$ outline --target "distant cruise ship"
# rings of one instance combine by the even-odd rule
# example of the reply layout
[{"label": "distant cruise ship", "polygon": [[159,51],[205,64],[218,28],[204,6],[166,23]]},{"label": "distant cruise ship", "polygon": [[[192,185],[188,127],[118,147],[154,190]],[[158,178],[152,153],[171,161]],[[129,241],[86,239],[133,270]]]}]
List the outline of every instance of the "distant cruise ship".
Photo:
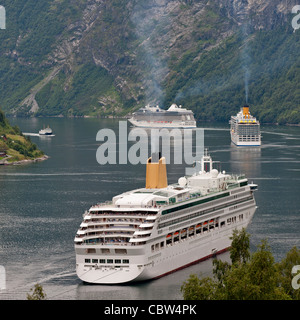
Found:
[{"label": "distant cruise ship", "polygon": [[208,258],[229,248],[231,244],[230,238],[234,229],[241,229],[249,224],[256,210],[256,204],[253,192],[258,186],[249,183],[245,176],[227,174],[214,169],[212,159],[206,152],[201,161],[201,171],[191,176],[179,178],[178,182],[168,186],[165,159],[154,153],[148,160],[146,171],[146,183],[145,188],[129,191],[114,197],[111,202],[94,205],[84,213],[82,222],[74,240],[76,256],[76,271],[79,278],[87,283],[106,284],[115,284],[146,280],[160,277]]},{"label": "distant cruise ship", "polygon": [[168,110],[164,110],[157,106],[156,107],[148,105],[144,107],[133,113],[131,118],[129,120],[133,125],[137,127],[156,128],[196,128],[196,123],[193,112],[175,104],[172,104]]},{"label": "distant cruise ship", "polygon": [[261,141],[260,124],[258,120],[250,114],[249,110],[249,106],[245,105],[241,110],[236,116],[232,116],[230,122],[231,127],[230,130],[231,136],[231,140],[235,145],[240,146],[261,146]]}]

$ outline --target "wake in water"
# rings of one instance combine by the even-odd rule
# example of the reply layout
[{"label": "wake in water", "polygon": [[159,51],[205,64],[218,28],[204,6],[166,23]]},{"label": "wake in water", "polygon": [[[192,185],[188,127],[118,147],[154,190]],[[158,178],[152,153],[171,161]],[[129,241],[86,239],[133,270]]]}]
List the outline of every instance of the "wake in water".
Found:
[{"label": "wake in water", "polygon": [[32,136],[47,137],[54,137],[55,135],[54,134],[48,135],[41,135],[37,133],[23,133],[23,135],[28,136]]}]

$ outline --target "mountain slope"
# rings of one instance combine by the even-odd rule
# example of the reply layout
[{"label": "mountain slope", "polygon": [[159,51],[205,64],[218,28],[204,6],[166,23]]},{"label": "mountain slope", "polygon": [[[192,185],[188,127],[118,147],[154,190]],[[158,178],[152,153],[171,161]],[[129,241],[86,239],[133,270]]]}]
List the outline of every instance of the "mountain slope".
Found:
[{"label": "mountain slope", "polygon": [[247,99],[252,111],[262,122],[300,123],[299,96],[299,59],[300,31],[294,33],[291,24],[291,10],[297,1],[237,0],[110,0],[42,0],[10,0],[3,3],[7,13],[7,30],[0,30],[0,105],[7,114],[42,116],[77,116],[88,115],[92,116],[123,115],[147,103],[158,103],[165,108],[174,101],[194,110],[198,119],[227,121],[230,115],[237,112]]},{"label": "mountain slope", "polygon": [[25,137],[17,126],[13,127],[11,126],[5,117],[3,112],[0,109],[0,164],[14,163],[20,161],[30,161],[38,159],[43,159],[43,160],[47,158],[42,151],[38,150],[37,146],[33,143],[31,141],[29,137]]}]

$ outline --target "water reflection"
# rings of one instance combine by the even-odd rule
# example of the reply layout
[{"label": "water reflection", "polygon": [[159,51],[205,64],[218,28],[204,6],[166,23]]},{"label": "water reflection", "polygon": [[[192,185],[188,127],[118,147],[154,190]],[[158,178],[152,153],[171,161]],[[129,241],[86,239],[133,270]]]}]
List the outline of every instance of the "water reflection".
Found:
[{"label": "water reflection", "polygon": [[244,174],[249,178],[261,177],[261,147],[238,147],[231,143],[230,152],[230,162],[231,172],[234,172]]}]

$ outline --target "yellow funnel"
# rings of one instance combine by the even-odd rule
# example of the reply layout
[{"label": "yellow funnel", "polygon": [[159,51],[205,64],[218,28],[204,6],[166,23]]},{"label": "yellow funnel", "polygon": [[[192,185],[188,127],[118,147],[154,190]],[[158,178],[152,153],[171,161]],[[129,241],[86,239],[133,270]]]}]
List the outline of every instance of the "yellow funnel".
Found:
[{"label": "yellow funnel", "polygon": [[249,106],[245,105],[243,108],[243,114],[245,118],[250,118]]},{"label": "yellow funnel", "polygon": [[147,159],[146,174],[146,188],[149,189],[154,189],[165,188],[168,186],[167,179],[166,162],[164,157],[161,157],[158,162],[156,162],[152,163],[152,157],[151,157]]}]

